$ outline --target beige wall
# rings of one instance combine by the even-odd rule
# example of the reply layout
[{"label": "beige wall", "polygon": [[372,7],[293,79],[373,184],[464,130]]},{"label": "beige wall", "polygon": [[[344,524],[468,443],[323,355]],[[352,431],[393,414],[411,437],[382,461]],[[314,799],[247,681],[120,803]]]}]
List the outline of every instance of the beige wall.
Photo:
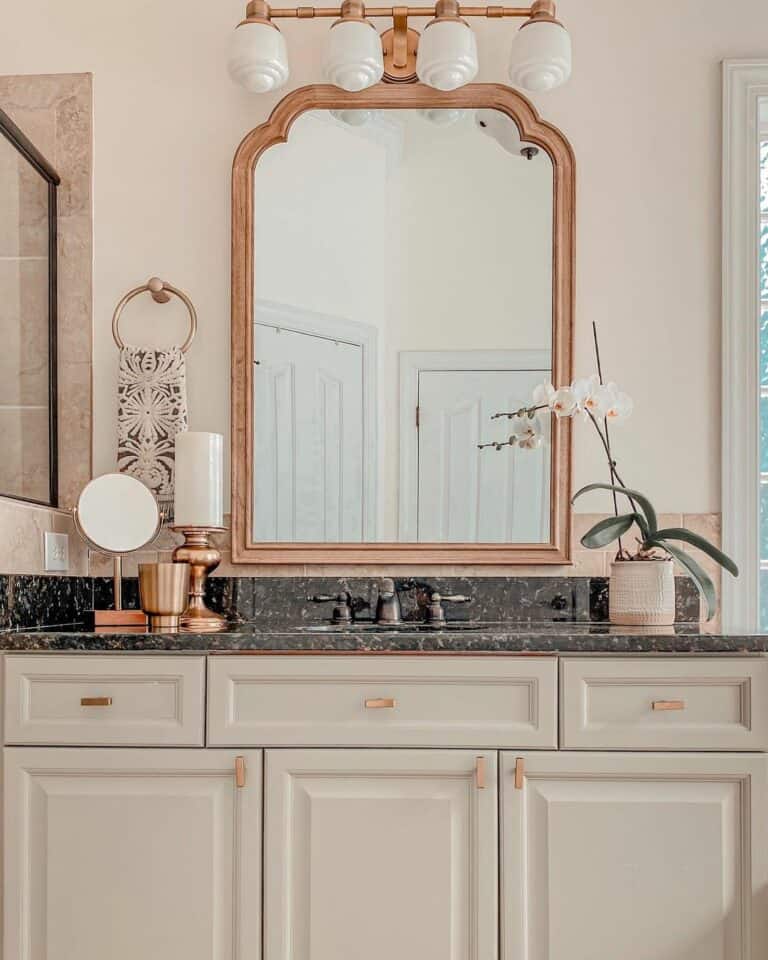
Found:
[{"label": "beige wall", "polygon": [[[599,322],[608,371],[636,396],[637,412],[632,425],[616,442],[626,478],[652,495],[664,512],[707,512],[719,509],[719,285],[720,58],[768,53],[768,9],[763,0],[740,0],[737,16],[729,16],[715,0],[633,3],[610,0],[561,0],[561,14],[572,30],[576,58],[573,80],[565,88],[536,100],[543,112],[570,136],[578,162],[577,360],[579,372],[591,369],[589,322]],[[0,57],[5,72],[94,71],[96,141],[95,370],[95,468],[100,472],[113,466],[116,356],[108,328],[115,300],[130,286],[157,272],[189,291],[200,309],[200,334],[189,356],[191,421],[195,429],[228,430],[229,173],[232,154],[243,133],[263,119],[278,97],[255,99],[232,86],[224,70],[227,40],[243,9],[240,0],[167,0],[160,4],[140,0],[121,10],[86,0],[6,1]],[[293,61],[293,86],[318,78],[321,43],[328,24],[301,22],[285,26]],[[478,24],[484,79],[502,79],[506,45],[513,25]],[[578,431],[576,457],[577,484],[603,473],[595,442]],[[167,336],[181,335],[183,312],[139,303],[130,316],[172,314]]]},{"label": "beige wall", "polygon": [[[635,396],[634,420],[615,439],[625,479],[649,493],[663,512],[704,514],[719,511],[719,336],[720,59],[768,54],[768,7],[763,0],[740,0],[735,16],[713,0],[633,3],[610,0],[562,0],[559,11],[574,35],[575,71],[569,86],[535,100],[546,118],[560,126],[573,143],[578,164],[577,372],[591,370],[589,323],[598,321],[607,372]],[[96,473],[114,466],[116,353],[108,327],[114,303],[130,286],[158,273],[190,292],[199,309],[201,331],[189,355],[191,424],[195,429],[228,431],[229,176],[232,153],[244,133],[263,119],[281,95],[255,99],[231,85],[224,68],[229,31],[243,14],[240,0],[165,0],[160,4],[140,0],[122,9],[85,0],[6,1],[0,52],[4,73],[94,72],[95,123],[94,421]],[[317,79],[325,23],[305,21],[284,26],[292,57],[292,87]],[[513,25],[478,24],[484,80],[502,80],[506,47]],[[183,336],[184,311],[139,302],[125,318],[138,338],[142,315],[155,322],[161,309],[168,340]],[[595,440],[580,425],[576,439],[576,484],[603,476]],[[602,502],[583,503],[583,510],[601,509]]]}]

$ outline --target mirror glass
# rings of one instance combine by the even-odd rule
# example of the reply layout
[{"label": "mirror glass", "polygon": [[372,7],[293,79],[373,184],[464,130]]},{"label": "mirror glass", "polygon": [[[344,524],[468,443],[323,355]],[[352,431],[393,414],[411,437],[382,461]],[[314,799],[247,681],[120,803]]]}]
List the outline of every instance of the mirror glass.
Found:
[{"label": "mirror glass", "polygon": [[252,534],[256,542],[543,543],[550,538],[550,455],[547,420],[539,424],[545,440],[536,449],[478,449],[480,443],[508,438],[509,421],[491,416],[530,404],[534,386],[552,377],[553,166],[546,152],[522,141],[514,120],[496,110],[358,110],[304,112],[293,124],[287,141],[264,151],[254,172],[254,349]]},{"label": "mirror glass", "polygon": [[86,541],[97,550],[112,554],[122,554],[141,549],[153,540],[159,531],[160,517],[157,501],[151,491],[140,481],[129,475],[115,473],[103,475],[92,480],[85,486],[79,497],[75,514],[78,530]]},{"label": "mirror glass", "polygon": [[0,343],[0,436],[3,440],[0,461],[0,495],[52,505],[57,504],[55,389],[55,173],[18,128],[0,110]]}]

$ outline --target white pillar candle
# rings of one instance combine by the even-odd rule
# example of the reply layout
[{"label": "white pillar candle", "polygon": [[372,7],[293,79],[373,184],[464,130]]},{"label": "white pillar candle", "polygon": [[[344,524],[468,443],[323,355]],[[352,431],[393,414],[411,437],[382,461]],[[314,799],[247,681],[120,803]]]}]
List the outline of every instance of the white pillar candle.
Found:
[{"label": "white pillar candle", "polygon": [[223,436],[215,433],[201,432],[184,432],[177,435],[175,441],[175,481],[174,526],[223,527]]}]

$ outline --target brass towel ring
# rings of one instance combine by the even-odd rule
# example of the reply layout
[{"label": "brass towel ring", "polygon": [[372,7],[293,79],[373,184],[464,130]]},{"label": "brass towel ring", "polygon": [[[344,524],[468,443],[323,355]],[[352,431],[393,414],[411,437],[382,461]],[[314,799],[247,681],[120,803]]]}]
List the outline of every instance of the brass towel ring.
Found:
[{"label": "brass towel ring", "polygon": [[147,283],[131,290],[120,300],[115,309],[112,320],[112,332],[116,345],[121,349],[126,345],[119,334],[119,322],[123,309],[130,300],[144,292],[149,292],[156,303],[168,303],[171,294],[177,296],[186,305],[190,318],[190,333],[181,347],[181,352],[186,353],[196,334],[197,328],[197,316],[195,308],[188,296],[181,290],[166,282],[156,277],[151,277]]}]

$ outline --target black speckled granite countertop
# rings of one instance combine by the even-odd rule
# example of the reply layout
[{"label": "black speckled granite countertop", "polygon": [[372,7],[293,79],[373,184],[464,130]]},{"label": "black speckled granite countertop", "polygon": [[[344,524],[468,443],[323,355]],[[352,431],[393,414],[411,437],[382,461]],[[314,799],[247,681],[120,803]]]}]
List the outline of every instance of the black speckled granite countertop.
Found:
[{"label": "black speckled granite countertop", "polygon": [[405,624],[395,631],[358,623],[350,627],[270,625],[254,623],[234,624],[230,630],[216,634],[152,633],[127,631],[116,633],[91,633],[77,626],[0,633],[0,651],[12,652],[133,652],[162,651],[182,653],[281,653],[288,652],[339,653],[436,653],[495,654],[614,653],[751,654],[768,652],[768,635],[723,635],[702,633],[696,624],[681,624],[671,627],[621,627],[595,623],[557,622],[456,623],[439,628]]}]

